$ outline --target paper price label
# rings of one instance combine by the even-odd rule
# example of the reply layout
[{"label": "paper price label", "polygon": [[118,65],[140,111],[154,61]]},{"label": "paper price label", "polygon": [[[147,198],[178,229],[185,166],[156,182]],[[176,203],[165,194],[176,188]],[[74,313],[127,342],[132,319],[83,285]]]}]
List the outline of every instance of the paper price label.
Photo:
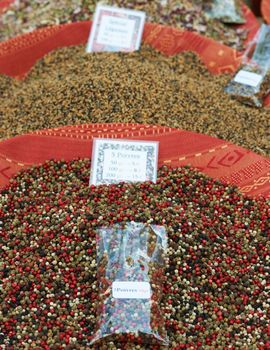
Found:
[{"label": "paper price label", "polygon": [[96,9],[87,47],[87,52],[107,51],[110,52],[123,51],[128,52],[138,50],[140,46],[145,20],[145,14],[144,12],[125,9],[101,5],[98,5]]},{"label": "paper price label", "polygon": [[116,18],[118,17],[103,16],[101,19],[100,29],[99,29],[97,38],[97,42],[105,46],[112,46],[122,48],[127,48],[132,46],[132,42],[135,24],[135,21],[128,19]]},{"label": "paper price label", "polygon": [[150,299],[151,297],[151,290],[150,283],[148,282],[140,282],[118,281],[114,281],[112,287],[112,293],[114,298],[119,299]]},{"label": "paper price label", "polygon": [[156,182],[157,174],[158,152],[158,142],[139,141],[135,141],[111,139],[99,139],[95,138],[93,142],[93,146],[92,161],[90,183],[95,185],[104,184],[110,184],[122,182],[140,182],[149,181]]},{"label": "paper price label", "polygon": [[261,75],[251,72],[246,71],[244,70],[240,70],[236,75],[234,78],[234,81],[238,83],[254,87],[256,87],[259,85],[263,78]]}]

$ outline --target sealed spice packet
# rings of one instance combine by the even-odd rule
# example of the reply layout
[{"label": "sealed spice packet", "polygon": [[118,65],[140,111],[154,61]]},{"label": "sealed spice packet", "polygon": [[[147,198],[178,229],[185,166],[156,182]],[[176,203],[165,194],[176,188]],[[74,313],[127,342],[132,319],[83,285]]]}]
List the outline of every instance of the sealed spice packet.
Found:
[{"label": "sealed spice packet", "polygon": [[133,343],[168,346],[168,340],[165,328],[165,323],[160,308],[164,279],[165,257],[167,245],[167,235],[165,227],[134,222],[120,224],[116,224],[110,227],[102,227],[97,230],[97,273],[99,284],[99,300],[97,310],[97,322],[95,332],[91,341],[90,345],[98,344],[102,341],[135,341]]},{"label": "sealed spice packet", "polygon": [[250,61],[244,64],[234,77],[230,83],[226,86],[225,91],[233,97],[242,102],[249,105],[259,107],[263,107],[263,100],[270,91],[270,26],[263,24],[260,29],[255,50]]},{"label": "sealed spice packet", "polygon": [[217,19],[224,23],[231,24],[242,24],[246,22],[241,7],[241,1],[239,0],[206,0],[205,3],[204,9],[206,13],[210,18]]}]

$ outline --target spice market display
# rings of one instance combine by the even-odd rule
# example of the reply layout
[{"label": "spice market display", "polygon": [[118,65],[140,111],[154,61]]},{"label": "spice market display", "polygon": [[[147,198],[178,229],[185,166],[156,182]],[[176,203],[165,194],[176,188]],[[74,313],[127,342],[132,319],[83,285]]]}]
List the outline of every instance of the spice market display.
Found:
[{"label": "spice market display", "polygon": [[[101,3],[93,24],[88,21],[96,9],[97,1],[61,0],[56,4],[52,1],[0,0],[0,5],[9,5],[0,17],[0,72],[0,105],[0,349],[89,350],[269,350],[270,346],[270,112],[268,104],[270,62],[268,58],[270,26],[263,25],[253,41],[255,59],[247,63],[247,53],[238,52],[248,46],[257,24],[250,31],[247,17],[252,13],[239,0],[185,0],[145,1],[109,0]],[[106,4],[145,11],[148,20],[177,27],[181,30],[149,23],[144,26],[144,41],[139,50],[132,52],[140,44],[145,13],[111,9]],[[86,36],[91,25],[92,30],[86,51]],[[47,25],[83,21],[51,27]],[[17,36],[33,29],[33,33]]]},{"label": "spice market display", "polygon": [[[157,183],[127,184],[89,187],[89,160],[75,160],[70,162],[49,161],[43,165],[26,170],[11,180],[10,185],[1,191],[1,245],[3,260],[1,266],[2,344],[7,343],[21,349],[39,347],[46,349],[56,348],[86,349],[94,329],[98,296],[96,265],[95,229],[115,223],[135,221],[165,226],[169,235],[164,292],[164,298],[161,304],[170,341],[170,349],[242,348],[246,346],[263,350],[269,348],[269,249],[269,201],[252,199],[241,195],[236,188],[214,181],[191,169],[185,167],[173,169],[164,167],[159,170]],[[142,344],[133,345],[131,333],[125,349],[152,349]],[[120,349],[122,345],[113,342],[101,345],[99,349]]]},{"label": "spice market display", "polygon": [[7,84],[7,78],[2,76],[3,83],[0,110],[2,123],[0,137],[5,138],[35,130],[72,124],[117,122],[155,124],[191,130],[222,138],[265,155],[269,155],[270,110],[251,108],[231,99],[223,90],[231,76],[214,76],[207,71],[193,53],[186,53],[168,58],[148,47],[144,47],[138,52],[128,54],[122,53],[85,53],[85,47],[80,46],[60,49],[49,54],[37,64],[24,81],[10,80]]},{"label": "spice market display", "polygon": [[[216,4],[212,10],[211,0],[206,2],[208,10],[204,8],[205,2],[198,0],[170,0],[162,1],[152,0],[148,1],[112,0],[102,2],[110,5],[146,11],[148,21],[169,25],[190,31],[194,31],[212,38],[231,47],[241,50],[245,47],[245,42],[249,34],[250,25],[237,27],[223,23],[218,16],[214,16],[215,13],[224,12],[224,6],[229,11],[229,23],[245,23],[246,19],[243,15],[242,9],[243,7],[247,17],[252,16],[249,9],[237,0],[216,1]],[[50,0],[45,2],[41,0],[35,1],[18,0],[11,4],[0,19],[0,41],[6,40],[17,35],[25,33],[41,27],[63,23],[73,22],[87,20],[91,19],[98,1],[94,0],[80,1],[82,0],[62,0],[57,2]],[[250,22],[256,21],[254,16]]]},{"label": "spice market display", "polygon": [[95,138],[107,139],[142,140],[147,141],[151,140],[159,143],[158,166],[168,165],[175,167],[190,165],[198,169],[211,178],[237,186],[243,194],[254,197],[263,196],[268,199],[270,195],[269,177],[270,163],[269,157],[265,157],[224,140],[184,130],[153,125],[118,123],[104,124],[83,124],[50,129],[39,130],[35,132],[14,137],[0,142],[0,183],[2,187],[8,184],[10,178],[22,170],[34,165],[39,165],[50,159],[64,160],[69,161],[77,157],[86,158],[93,153],[94,142],[91,141]]}]

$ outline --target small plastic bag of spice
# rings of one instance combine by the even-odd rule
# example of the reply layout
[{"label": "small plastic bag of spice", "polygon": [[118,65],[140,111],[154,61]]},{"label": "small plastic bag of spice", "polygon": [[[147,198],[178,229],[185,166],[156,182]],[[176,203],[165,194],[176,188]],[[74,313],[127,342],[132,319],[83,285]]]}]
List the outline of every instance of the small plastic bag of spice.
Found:
[{"label": "small plastic bag of spice", "polygon": [[239,0],[206,0],[204,5],[204,9],[206,13],[210,18],[219,20],[224,23],[231,24],[242,24],[246,22],[241,7],[241,1]]},{"label": "small plastic bag of spice", "polygon": [[167,235],[165,227],[134,222],[118,224],[109,227],[102,227],[97,230],[97,273],[99,284],[99,298],[97,310],[97,322],[95,332],[91,341],[91,345],[104,341],[133,341],[141,344],[156,345],[168,345],[168,340],[165,328],[165,323],[160,308],[164,278],[165,258],[167,243]]},{"label": "small plastic bag of spice", "polygon": [[244,64],[226,87],[225,91],[239,101],[252,106],[261,107],[263,106],[263,100],[270,91],[270,26],[263,24],[260,29],[255,50],[250,61]]}]

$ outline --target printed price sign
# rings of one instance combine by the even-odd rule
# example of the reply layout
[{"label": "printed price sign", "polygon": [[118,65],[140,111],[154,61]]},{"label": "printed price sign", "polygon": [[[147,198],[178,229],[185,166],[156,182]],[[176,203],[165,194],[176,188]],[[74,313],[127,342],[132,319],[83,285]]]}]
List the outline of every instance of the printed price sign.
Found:
[{"label": "printed price sign", "polygon": [[102,51],[115,52],[120,51],[129,52],[134,51],[139,49],[143,31],[145,19],[145,13],[140,11],[131,10],[101,5],[97,5],[86,51],[89,52],[97,52]]},{"label": "printed price sign", "polygon": [[157,176],[158,150],[159,142],[145,141],[136,141],[112,139],[101,139],[95,138],[93,141],[93,148],[90,184],[96,185],[105,184],[110,184],[122,182],[140,182],[149,181],[156,182]]}]

